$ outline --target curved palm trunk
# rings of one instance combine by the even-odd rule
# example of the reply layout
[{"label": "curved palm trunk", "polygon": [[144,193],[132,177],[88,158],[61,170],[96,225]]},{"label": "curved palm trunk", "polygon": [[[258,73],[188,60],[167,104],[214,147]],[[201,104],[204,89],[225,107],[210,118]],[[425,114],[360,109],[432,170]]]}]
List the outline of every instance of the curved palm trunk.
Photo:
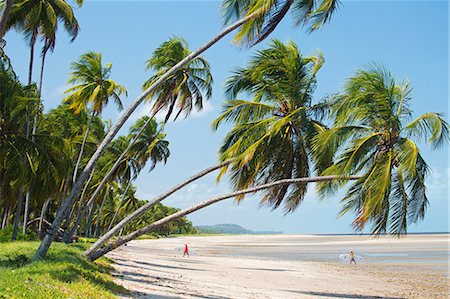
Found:
[{"label": "curved palm trunk", "polygon": [[226,28],[204,45],[186,57],[169,70],[151,85],[151,86],[135,99],[133,103],[124,111],[116,122],[111,128],[106,136],[90,159],[85,168],[78,179],[75,183],[70,194],[65,200],[58,212],[51,226],[32,259],[43,259],[45,256],[61,224],[66,210],[71,206],[73,201],[77,198],[80,191],[84,183],[89,175],[93,170],[98,160],[106,148],[123,125],[139,105],[143,102],[146,97],[175,72],[181,68],[187,63],[208,49],[225,36],[251,19],[257,16],[257,14],[252,14],[245,17]]},{"label": "curved palm trunk", "polygon": [[[155,113],[153,113],[144,124],[136,135],[130,142],[127,147],[122,153],[111,168],[108,173],[104,176],[102,180],[92,195],[82,212],[83,216],[86,211],[88,206],[92,204],[108,180],[113,174],[119,165],[121,161],[129,151],[134,144],[141,135],[145,129],[147,125],[151,122],[153,118]],[[79,225],[79,220],[78,223]]]},{"label": "curved palm trunk", "polygon": [[359,179],[359,176],[350,176],[346,177],[342,176],[333,175],[331,176],[327,176],[307,178],[285,179],[266,184],[265,184],[250,188],[233,192],[206,200],[195,205],[170,215],[134,232],[127,235],[111,243],[97,251],[93,251],[86,257],[91,261],[93,261],[116,248],[148,232],[150,232],[167,223],[174,220],[192,213],[208,206],[226,199],[249,193],[253,193],[257,191],[283,185],[298,184],[305,184],[313,182],[329,181],[334,180],[352,180]]},{"label": "curved palm trunk", "polygon": [[137,176],[137,174],[135,174],[133,178],[130,180],[129,181],[125,190],[122,196],[118,206],[109,225],[107,230],[109,231],[112,227],[120,209],[124,200],[126,196],[126,194],[129,188],[134,180]]},{"label": "curved palm trunk", "polygon": [[[84,196],[89,185],[93,177],[94,173],[94,171],[93,171],[90,176],[83,189],[79,202],[79,207],[77,213],[77,217],[75,223],[70,230],[66,229],[63,237],[63,241],[66,243],[70,243],[74,234],[75,234],[78,228],[78,226],[84,214],[84,213],[81,212],[81,207],[83,206],[83,202]],[[86,203],[83,208],[83,211],[85,208],[86,210],[90,203]]]},{"label": "curved palm trunk", "polygon": [[86,224],[85,235],[90,238],[92,235],[92,219],[94,214],[95,208],[95,203],[91,206],[90,211],[89,216],[88,216]]},{"label": "curved palm trunk", "polygon": [[0,21],[0,39],[4,39],[3,38],[6,33],[6,27],[9,17],[14,0],[6,0],[4,8],[2,12],[2,13]]},{"label": "curved palm trunk", "polygon": [[100,220],[104,204],[106,200],[108,193],[108,191],[106,191],[98,212],[97,217],[96,225],[94,231],[94,237],[97,237],[100,223]]},{"label": "curved palm trunk", "polygon": [[41,211],[39,223],[38,229],[39,235],[40,237],[42,233],[42,228],[43,220],[45,216],[46,211],[49,203],[50,203],[51,198],[49,197],[44,203]]},{"label": "curved palm trunk", "polygon": [[148,202],[144,205],[140,207],[122,220],[115,226],[110,230],[109,230],[100,238],[87,250],[83,254],[86,256],[90,255],[91,253],[99,248],[104,244],[112,237],[122,228],[130,222],[137,217],[141,215],[146,211],[172,194],[194,181],[216,170],[224,167],[231,163],[231,160],[228,160],[219,164],[205,169],[191,177],[185,181],[177,185],[168,191],[160,195],[154,199]]},{"label": "curved palm trunk", "polygon": [[79,165],[80,165],[84,150],[85,144],[87,140],[88,135],[90,130],[91,124],[94,117],[95,112],[92,112],[92,113],[89,119],[88,124],[83,140],[80,150],[77,160],[76,165],[74,170],[73,179],[73,183],[75,183],[76,182]]}]

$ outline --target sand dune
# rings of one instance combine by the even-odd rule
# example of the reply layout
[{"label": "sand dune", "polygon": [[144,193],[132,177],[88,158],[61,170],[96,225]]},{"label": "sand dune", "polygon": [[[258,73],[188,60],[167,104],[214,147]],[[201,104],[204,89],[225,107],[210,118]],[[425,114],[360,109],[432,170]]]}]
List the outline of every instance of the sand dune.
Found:
[{"label": "sand dune", "polygon": [[[442,272],[441,263],[436,266],[413,257],[406,260],[405,256],[399,256],[399,261],[382,263],[374,262],[371,257],[356,266],[351,266],[339,262],[335,256],[346,248],[359,248],[360,252],[367,246],[365,253],[371,248],[383,256],[383,252],[416,252],[422,250],[433,253],[448,250],[448,235],[410,236],[404,239],[355,237],[341,236],[252,236],[185,237],[154,240],[140,240],[131,242],[126,246],[120,248],[109,255],[115,262],[116,275],[117,282],[131,291],[130,298],[447,298],[449,291],[449,278]],[[184,259],[175,249],[187,242],[197,254]],[[324,261],[321,254],[328,257],[328,252],[337,252],[331,261]],[[283,253],[295,251],[297,255],[291,260]],[[302,260],[303,252],[308,252],[309,256]]]}]

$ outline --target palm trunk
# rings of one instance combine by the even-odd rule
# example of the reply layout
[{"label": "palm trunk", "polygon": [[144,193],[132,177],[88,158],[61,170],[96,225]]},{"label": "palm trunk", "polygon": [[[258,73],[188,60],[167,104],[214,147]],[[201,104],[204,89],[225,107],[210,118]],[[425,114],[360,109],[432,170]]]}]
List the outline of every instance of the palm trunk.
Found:
[{"label": "palm trunk", "polygon": [[12,239],[14,242],[17,238],[18,231],[19,227],[20,217],[22,209],[23,201],[23,187],[21,187],[18,194],[18,199],[17,203],[15,216],[14,221],[14,225],[12,237]]},{"label": "palm trunk", "polygon": [[5,205],[4,212],[2,222],[1,228],[4,229],[7,223],[7,220],[9,216],[9,212],[10,208],[6,206]]},{"label": "palm trunk", "polygon": [[39,235],[40,237],[42,234],[42,229],[43,219],[45,218],[45,214],[49,203],[50,203],[51,198],[49,197],[44,203],[41,211],[39,223],[38,229]]},{"label": "palm trunk", "polygon": [[[34,49],[36,41],[37,34],[37,30],[33,29],[30,41],[30,57],[29,66],[28,81],[28,85],[31,85],[32,81],[33,66],[34,60]],[[25,233],[26,225],[26,220],[28,211],[29,199],[29,191],[27,191],[26,198],[26,202],[24,214],[24,219],[23,230]],[[29,136],[30,116],[29,110],[26,113],[26,137],[28,140]],[[14,223],[13,240],[15,240],[17,235],[16,226],[18,223],[17,214],[16,210],[16,218]],[[20,201],[20,209],[22,204],[23,198],[23,185],[19,194],[18,204]],[[23,159],[26,159],[25,154]],[[18,212],[19,216],[21,211]]]},{"label": "palm trunk", "polygon": [[94,117],[95,112],[92,112],[92,113],[88,122],[88,124],[82,144],[80,150],[77,160],[77,162],[74,170],[73,179],[73,183],[75,183],[76,182],[79,165],[80,165],[83,154],[84,148],[90,129],[91,124]]},{"label": "palm trunk", "polygon": [[[43,81],[44,66],[45,64],[45,58],[49,47],[46,41],[42,55],[40,74],[39,87],[38,92],[39,106],[41,102],[42,87]],[[30,192],[28,191],[26,195],[24,219],[23,230],[24,235],[26,231],[26,225],[28,221],[28,215],[30,196]],[[34,115],[32,131],[32,135],[31,137],[33,142],[35,139],[35,135],[37,130],[38,114],[38,110],[37,110]],[[41,222],[40,220],[40,224],[39,233],[41,230],[42,220]],[[45,202],[44,205],[45,207]]]},{"label": "palm trunk", "polygon": [[126,196],[126,194],[133,181],[137,176],[137,174],[131,179],[130,179],[124,192],[120,200],[119,204],[117,208],[109,225],[107,230],[109,231],[112,227],[120,209],[124,200]]},{"label": "palm trunk", "polygon": [[51,226],[36,252],[33,258],[35,260],[43,259],[45,256],[62,222],[66,210],[71,206],[73,201],[78,197],[82,187],[89,175],[93,170],[99,158],[126,121],[147,96],[163,83],[163,82],[187,63],[211,47],[225,36],[251,19],[257,17],[258,14],[254,13],[241,19],[223,30],[211,40],[197,50],[191,53],[169,70],[151,85],[151,86],[135,99],[133,103],[124,111],[116,122],[111,128],[92,156],[78,179],[75,183],[70,194],[66,199],[61,207],[58,211],[56,216]]},{"label": "palm trunk", "polygon": [[107,191],[106,191],[102,202],[100,206],[99,211],[97,215],[97,219],[95,228],[94,233],[94,237],[97,237],[98,233],[99,226],[100,224],[100,220],[104,204],[106,200],[108,193]]},{"label": "palm trunk", "polygon": [[36,41],[37,34],[37,30],[35,29],[33,29],[30,42],[30,59],[29,66],[28,81],[28,85],[31,85],[32,81],[33,66],[34,60],[34,49]]},{"label": "palm trunk", "polygon": [[96,189],[89,200],[85,208],[82,213],[84,215],[88,206],[93,203],[95,199],[105,185],[108,180],[112,175],[119,165],[122,160],[137,140],[143,132],[147,125],[151,122],[153,118],[155,113],[153,113],[147,120],[136,135],[129,143],[127,147],[115,162],[111,169],[109,171],[103,178],[99,185],[98,185]]},{"label": "palm trunk", "polygon": [[127,235],[126,236],[111,243],[97,251],[93,251],[86,257],[91,261],[93,261],[116,248],[146,233],[150,232],[171,221],[187,215],[213,204],[229,198],[231,198],[249,193],[253,193],[261,190],[279,186],[294,184],[305,184],[313,182],[329,181],[334,180],[352,180],[359,179],[359,176],[348,176],[348,177],[332,175],[333,176],[327,176],[308,178],[286,179],[281,180],[238,191],[233,192],[206,200],[195,205],[170,215]]},{"label": "palm trunk", "polygon": [[0,21],[0,39],[4,39],[3,38],[6,33],[6,29],[9,17],[10,12],[14,2],[14,0],[6,0],[4,8],[2,12],[2,13]]},{"label": "palm trunk", "polygon": [[86,229],[86,236],[90,238],[91,236],[92,238],[92,220],[94,215],[95,207],[95,203],[91,206],[89,215],[87,220]]},{"label": "palm trunk", "polygon": [[222,168],[230,164],[232,160],[228,160],[217,165],[207,168],[191,177],[185,181],[177,185],[168,191],[160,195],[154,199],[148,202],[144,205],[140,207],[122,220],[115,226],[110,230],[109,230],[100,238],[87,250],[83,253],[85,256],[89,255],[94,251],[101,247],[104,244],[112,237],[122,228],[130,222],[137,217],[141,215],[146,211],[169,196],[182,188],[187,185],[204,176],[209,173]]},{"label": "palm trunk", "polygon": [[83,206],[83,202],[84,196],[89,185],[93,177],[94,173],[93,171],[90,176],[83,189],[79,202],[79,207],[77,212],[77,216],[74,224],[70,230],[68,229],[65,230],[65,234],[64,235],[63,240],[65,243],[69,243],[72,239],[73,236],[76,232],[83,216],[84,216],[84,212],[81,212],[88,208],[89,204],[89,202],[84,205],[84,208]]}]

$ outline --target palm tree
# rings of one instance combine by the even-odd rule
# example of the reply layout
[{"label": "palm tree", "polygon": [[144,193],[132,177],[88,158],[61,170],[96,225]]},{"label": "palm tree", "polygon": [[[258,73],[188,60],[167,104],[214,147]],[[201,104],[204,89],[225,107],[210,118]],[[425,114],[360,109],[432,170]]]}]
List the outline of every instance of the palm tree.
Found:
[{"label": "palm tree", "polygon": [[0,5],[0,8],[2,8],[2,12],[0,22],[0,39],[4,39],[3,38],[6,33],[7,28],[7,24],[9,17],[14,1],[15,0],[5,0],[5,2]]},{"label": "palm tree", "polygon": [[[222,162],[199,173],[152,200],[129,215],[97,241],[84,254],[88,256],[103,245],[118,231],[135,218],[140,216],[148,209],[182,187],[215,170],[222,169],[223,174],[229,165],[232,162],[234,175],[236,179],[240,170],[248,177],[241,176],[241,183],[234,185],[240,189],[244,189],[251,185],[263,183],[270,179],[279,179],[293,177],[303,177],[309,175],[308,164],[309,138],[316,132],[314,127],[322,125],[317,121],[311,120],[311,115],[320,114],[323,105],[311,106],[311,94],[314,88],[315,76],[323,63],[323,58],[320,53],[316,56],[302,58],[295,44],[291,43],[285,45],[278,41],[274,41],[269,49],[259,52],[247,69],[239,69],[227,84],[227,93],[229,97],[234,99],[239,92],[248,92],[255,97],[254,101],[246,101],[232,100],[227,102],[225,112],[212,126],[216,129],[224,120],[236,120],[236,127],[227,138],[226,142],[231,149],[222,148]],[[290,193],[285,207],[288,211],[292,211],[302,199],[306,190],[305,184],[292,187],[296,193]],[[276,207],[280,204],[287,192],[288,187],[283,185],[267,192],[266,202]],[[265,167],[261,166],[263,162],[251,158],[251,150],[257,151],[256,158],[261,159],[267,159]],[[252,177],[260,174],[260,179],[252,181]],[[252,167],[259,163],[251,175]],[[233,142],[241,142],[232,147]],[[248,151],[244,153],[245,147],[249,147]],[[288,164],[292,165],[289,173]],[[288,134],[280,134],[286,130]],[[268,171],[265,177],[263,171]],[[291,152],[290,156],[285,154]]]},{"label": "palm tree", "polygon": [[[56,28],[59,20],[63,23],[66,30],[72,38],[72,42],[76,38],[78,31],[78,22],[74,17],[72,7],[64,1],[46,0],[35,1],[27,0],[16,4],[12,8],[10,14],[8,27],[15,27],[19,30],[24,32],[29,39],[30,47],[30,59],[28,79],[28,86],[32,81],[34,54],[34,49],[37,37],[40,33],[46,37],[46,44],[44,48],[54,46]],[[28,213],[30,194],[27,192],[26,197],[23,232],[25,231]],[[33,125],[32,134],[35,135],[38,115],[38,111],[35,112]],[[27,111],[27,126],[29,127],[30,115]],[[41,82],[42,80],[43,65],[41,71]],[[27,130],[27,137],[30,133],[30,130]],[[4,10],[8,9],[7,5]],[[39,98],[41,93],[39,90]],[[44,54],[43,63],[45,58]],[[52,42],[47,41],[52,40]]]},{"label": "palm tree", "polygon": [[[177,111],[175,120],[183,113],[185,117],[189,116],[195,106],[198,111],[202,110],[204,100],[210,98],[212,93],[212,85],[213,81],[208,62],[200,56],[193,59],[188,63],[169,77],[159,88],[148,94],[148,100],[155,100],[152,109],[152,117],[164,108],[167,112],[164,121],[166,123],[176,108]],[[146,62],[146,68],[156,72],[143,85],[144,90],[149,87],[170,69],[186,57],[191,53],[185,40],[181,38],[175,37],[163,43],[154,51],[152,57]]]},{"label": "palm tree", "polygon": [[73,176],[73,182],[76,181],[78,169],[82,158],[85,144],[89,133],[90,127],[93,117],[99,115],[111,98],[121,110],[123,107],[120,99],[120,95],[127,94],[125,87],[118,84],[113,80],[109,78],[111,72],[112,64],[108,63],[103,67],[101,53],[95,52],[89,52],[82,55],[77,62],[71,64],[72,73],[67,83],[77,84],[66,91],[67,96],[64,101],[70,103],[70,106],[77,114],[86,109],[90,103],[91,107],[91,116],[88,122],[84,138],[78,156]]},{"label": "palm tree", "polygon": [[100,248],[91,249],[95,246],[93,245],[88,249],[89,253],[84,254],[90,261],[94,261],[100,257],[126,243],[146,233],[151,232],[170,222],[190,214],[194,212],[229,198],[232,198],[270,188],[293,184],[299,184],[303,185],[309,183],[318,182],[348,180],[354,180],[360,178],[357,176],[353,176],[347,177],[335,175],[336,176],[326,176],[305,178],[285,179],[265,184],[242,190],[236,191],[208,199],[185,209],[169,215],[159,220],[145,226],[119,239],[115,240],[106,246]]},{"label": "palm tree", "polygon": [[66,2],[62,0],[40,0],[36,1],[32,0],[25,0],[12,6],[8,22],[6,26],[6,30],[15,27],[20,31],[24,32],[29,40],[30,50],[30,60],[28,78],[28,85],[32,83],[32,78],[34,54],[34,47],[39,34],[48,37],[54,36],[59,22],[63,23],[66,30],[71,37],[72,41],[75,39],[78,33],[78,23],[74,16],[72,7]]},{"label": "palm tree", "polygon": [[[372,234],[378,234],[386,232],[399,235],[407,232],[408,224],[417,222],[423,219],[428,205],[425,182],[429,169],[421,154],[418,146],[413,140],[428,138],[429,143],[434,149],[449,141],[449,126],[439,113],[425,113],[409,123],[412,113],[410,106],[412,88],[408,82],[398,83],[384,67],[375,65],[360,71],[346,82],[344,93],[339,95],[333,104],[334,127],[323,132],[315,138],[314,152],[317,157],[321,159],[323,164],[333,164],[324,170],[323,174],[337,173],[345,175],[359,174],[361,178],[352,183],[342,201],[343,205],[341,215],[353,210],[356,215],[353,225],[357,230],[362,230],[368,222],[372,224]],[[321,187],[322,192],[339,187],[339,184],[326,184]]]},{"label": "palm tree", "polygon": [[[225,161],[232,158],[231,171],[231,180],[235,190],[247,189],[252,186],[268,183],[275,180],[308,177],[313,169],[310,158],[311,140],[324,126],[320,121],[323,104],[312,105],[312,97],[315,87],[316,75],[325,61],[319,51],[318,56],[302,57],[296,44],[292,42],[285,44],[277,40],[272,40],[268,48],[257,52],[246,68],[238,68],[226,83],[226,96],[228,100],[225,104],[222,115],[213,122],[213,130],[224,122],[231,122],[235,125],[227,135],[220,150],[220,160]],[[302,201],[306,193],[306,185],[284,185],[266,190],[261,203],[276,208],[284,201],[284,212],[293,212]],[[251,100],[237,100],[238,96],[247,94],[253,99]],[[221,174],[225,173],[228,167],[223,167]]]},{"label": "palm tree", "polygon": [[[244,24],[259,16],[263,11],[258,10],[254,11],[242,11],[243,18],[225,28],[210,40],[195,51],[191,53],[168,70],[156,80],[141,94],[135,99],[132,103],[122,114],[114,125],[113,125],[108,133],[88,162],[80,177],[74,185],[69,195],[61,206],[48,232],[42,241],[33,258],[38,259],[44,258],[53,240],[56,233],[62,222],[65,212],[72,204],[79,194],[83,185],[100,157],[115,136],[126,121],[141,103],[164,82],[179,70],[186,64],[201,54],[227,35]],[[304,14],[303,18],[306,22],[317,16],[319,20],[323,19],[323,16],[330,15],[334,10],[328,14],[324,14],[324,9],[313,11],[309,14]],[[310,7],[310,3],[334,3],[338,1],[334,0],[311,0],[307,2],[303,1],[296,2],[298,6]],[[223,166],[220,164],[215,166],[221,168]],[[171,190],[177,190],[180,188],[176,187]],[[322,7],[322,5],[315,5],[315,7]],[[99,240],[98,244],[102,242]]]},{"label": "palm tree", "polygon": [[[110,170],[114,170],[114,174],[104,177],[91,196],[74,225],[69,235],[67,236],[66,241],[70,240],[80,222],[88,207],[90,207],[106,183],[105,178],[112,180],[125,172],[127,179],[121,181],[127,181],[125,190],[123,193],[125,197],[127,191],[140,172],[146,165],[149,159],[152,163],[149,171],[153,170],[158,162],[166,162],[170,154],[168,147],[169,142],[165,140],[166,134],[162,132],[163,128],[159,128],[155,120],[145,115],[137,121],[135,125],[130,128],[130,132],[128,138],[120,138],[114,142],[110,150],[117,155],[108,155],[110,160],[115,162],[120,161],[118,165]],[[130,144],[129,140],[135,140],[130,150],[126,156],[122,157],[124,152],[123,148]],[[112,226],[122,203],[121,199],[108,229]],[[109,169],[110,164],[106,164],[101,173],[103,173]],[[119,158],[115,156],[120,154]],[[131,175],[132,171],[135,174]]]},{"label": "palm tree", "polygon": [[[47,196],[52,184],[63,172],[67,165],[61,151],[62,144],[61,140],[50,135],[37,133],[33,141],[26,134],[26,111],[32,111],[36,108],[38,101],[37,97],[29,97],[29,95],[36,95],[35,85],[23,87],[13,72],[6,64],[1,63],[0,74],[1,95],[2,100],[0,104],[0,150],[3,154],[0,160],[0,191],[3,201],[7,198],[11,200],[9,207],[16,205],[16,213],[14,223],[13,240],[16,238],[22,209],[23,191],[33,191],[38,181],[40,187],[44,186],[43,196]],[[14,194],[19,196],[17,202],[13,198]],[[45,172],[45,176],[38,176]]]},{"label": "palm tree", "polygon": [[133,177],[128,177],[128,183],[119,204],[108,228],[110,230],[119,211],[122,205],[128,190],[135,179],[136,179],[140,172],[146,165],[149,160],[151,161],[151,165],[149,171],[153,170],[158,162],[163,162],[165,163],[170,155],[170,151],[168,147],[169,142],[165,139],[166,135],[163,131],[162,127],[158,129],[157,122],[152,121],[150,126],[146,125],[143,132],[139,134],[141,128],[142,128],[149,118],[148,116],[144,116],[135,123],[130,129],[129,139],[134,139],[139,133],[138,137],[130,150],[129,154],[132,158],[134,166],[134,172]]},{"label": "palm tree", "polygon": [[250,19],[241,26],[234,38],[234,42],[240,45],[252,46],[262,41],[266,38],[273,32],[289,11],[291,11],[295,26],[307,26],[310,32],[319,29],[329,21],[339,5],[340,0],[276,0],[270,1],[248,0],[224,0],[222,6],[222,13],[225,25],[242,18],[256,13],[256,17]]}]

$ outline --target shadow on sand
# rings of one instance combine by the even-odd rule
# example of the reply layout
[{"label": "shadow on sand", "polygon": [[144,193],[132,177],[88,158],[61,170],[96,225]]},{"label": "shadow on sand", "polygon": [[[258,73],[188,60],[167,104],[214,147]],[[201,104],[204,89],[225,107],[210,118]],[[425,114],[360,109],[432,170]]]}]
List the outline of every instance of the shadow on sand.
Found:
[{"label": "shadow on sand", "polygon": [[374,296],[355,294],[344,294],[328,292],[303,291],[285,290],[283,290],[288,292],[306,295],[313,296],[321,297],[334,298],[355,299],[355,298],[374,299],[406,299],[402,297],[396,297],[378,296]]}]

